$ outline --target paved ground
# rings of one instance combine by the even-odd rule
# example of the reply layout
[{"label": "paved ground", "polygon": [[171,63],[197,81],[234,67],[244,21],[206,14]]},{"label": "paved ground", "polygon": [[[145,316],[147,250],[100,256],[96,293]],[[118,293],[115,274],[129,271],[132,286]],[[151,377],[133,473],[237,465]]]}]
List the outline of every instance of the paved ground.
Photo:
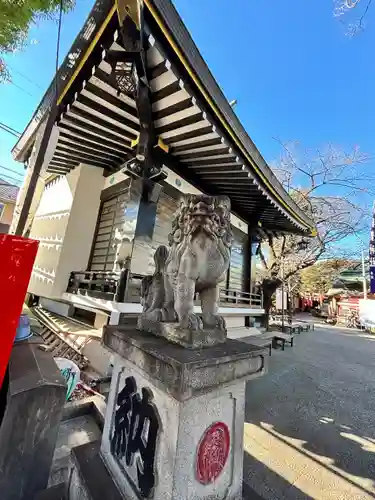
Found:
[{"label": "paved ground", "polygon": [[294,349],[286,348],[285,352],[273,350],[268,375],[248,384],[245,425],[245,441],[244,480],[254,493],[248,497],[259,498],[256,494],[267,500],[316,499],[320,500],[343,499],[357,500],[375,498],[375,337],[334,329],[318,328],[314,331],[297,336]]}]

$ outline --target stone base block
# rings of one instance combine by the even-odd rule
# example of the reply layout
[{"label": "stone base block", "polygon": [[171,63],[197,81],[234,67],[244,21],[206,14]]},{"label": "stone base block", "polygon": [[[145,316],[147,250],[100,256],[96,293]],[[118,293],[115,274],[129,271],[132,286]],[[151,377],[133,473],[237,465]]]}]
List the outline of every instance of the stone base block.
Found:
[{"label": "stone base block", "polygon": [[106,328],[104,336],[104,343],[117,353],[108,403],[101,447],[102,457],[123,496],[131,500],[143,498],[173,500],[238,500],[242,498],[243,430],[246,380],[265,373],[266,350],[228,339],[224,344],[199,350],[188,350],[142,332]]},{"label": "stone base block", "polygon": [[199,349],[203,347],[208,347],[223,343],[226,340],[227,334],[225,329],[206,329],[208,328],[194,330],[181,328],[178,323],[166,322],[155,322],[140,316],[138,320],[138,326],[139,330],[151,333],[155,335],[160,336],[174,343],[190,349]]},{"label": "stone base block", "polygon": [[[34,500],[76,500],[124,500],[99,453],[100,447],[100,442],[90,443],[77,447],[72,450],[72,468],[68,488],[64,485],[60,485],[56,488],[48,489],[39,496]],[[261,500],[259,496],[244,483],[243,485],[242,500]],[[67,489],[69,496],[65,493]]]},{"label": "stone base block", "polygon": [[72,451],[70,480],[68,486],[69,500],[124,500],[112,478],[108,470],[105,466],[100,455],[100,442],[93,442],[76,447]]}]

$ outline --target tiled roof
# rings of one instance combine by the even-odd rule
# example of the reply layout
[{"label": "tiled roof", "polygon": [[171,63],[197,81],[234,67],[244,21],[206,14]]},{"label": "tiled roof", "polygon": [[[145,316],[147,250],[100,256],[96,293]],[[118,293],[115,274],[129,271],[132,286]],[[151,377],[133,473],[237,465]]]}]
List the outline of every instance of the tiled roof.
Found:
[{"label": "tiled roof", "polygon": [[[152,150],[157,164],[167,167],[204,192],[214,195],[225,194],[231,198],[232,212],[255,227],[262,226],[261,231],[301,233],[312,233],[314,224],[288,195],[247,134],[208,68],[171,0],[145,0],[141,26],[123,36],[122,27],[113,0],[96,0],[94,7],[28,126],[13,149],[14,158],[22,162],[26,161],[31,147],[38,133],[42,117],[46,115],[55,97],[56,84],[61,90],[55,123],[59,133],[52,157],[46,164],[48,172],[64,175],[82,163],[105,169],[108,174],[123,169],[126,162],[134,162],[135,154],[134,145],[140,141],[140,131],[150,126],[158,147]],[[137,68],[147,73],[148,96],[143,106],[138,98],[138,76],[132,73]],[[144,52],[124,54],[132,44],[137,47],[142,45]],[[71,54],[78,54],[73,64]]]},{"label": "tiled roof", "polygon": [[0,201],[3,201],[16,202],[17,196],[19,189],[20,188],[16,186],[11,184],[4,180],[4,179],[0,178]]}]

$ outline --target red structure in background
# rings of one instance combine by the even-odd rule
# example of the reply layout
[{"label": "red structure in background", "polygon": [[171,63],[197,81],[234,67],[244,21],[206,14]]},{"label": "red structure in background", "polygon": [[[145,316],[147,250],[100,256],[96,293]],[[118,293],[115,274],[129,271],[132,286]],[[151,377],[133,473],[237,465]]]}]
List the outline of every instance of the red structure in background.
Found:
[{"label": "red structure in background", "polygon": [[0,237],[0,344],[0,387],[1,387],[9,360],[14,340],[26,293],[38,247],[39,242],[37,241],[17,236],[1,234]]}]

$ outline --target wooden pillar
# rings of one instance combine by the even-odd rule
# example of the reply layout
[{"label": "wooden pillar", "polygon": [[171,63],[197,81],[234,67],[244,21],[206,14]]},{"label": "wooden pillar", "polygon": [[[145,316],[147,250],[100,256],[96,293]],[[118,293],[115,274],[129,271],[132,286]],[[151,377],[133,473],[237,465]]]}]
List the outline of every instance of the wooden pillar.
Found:
[{"label": "wooden pillar", "polygon": [[54,124],[56,120],[58,107],[54,105],[48,114],[45,123],[41,125],[42,129],[40,139],[36,141],[35,148],[35,153],[32,157],[31,164],[32,171],[29,184],[25,196],[15,230],[15,235],[22,235],[24,231],[36,188],[45,160],[46,153]]},{"label": "wooden pillar", "polygon": [[[252,248],[253,228],[248,224],[248,232],[246,245],[245,249],[244,268],[244,292],[251,294],[251,266],[252,252]],[[248,327],[250,326],[250,317],[246,315],[245,320],[245,326]],[[249,296],[251,300],[251,295],[249,295]],[[251,302],[248,306],[250,307]]]}]

